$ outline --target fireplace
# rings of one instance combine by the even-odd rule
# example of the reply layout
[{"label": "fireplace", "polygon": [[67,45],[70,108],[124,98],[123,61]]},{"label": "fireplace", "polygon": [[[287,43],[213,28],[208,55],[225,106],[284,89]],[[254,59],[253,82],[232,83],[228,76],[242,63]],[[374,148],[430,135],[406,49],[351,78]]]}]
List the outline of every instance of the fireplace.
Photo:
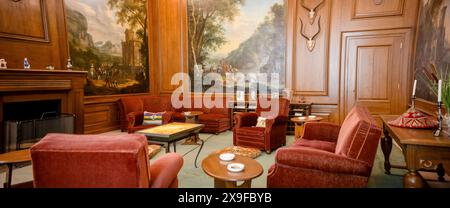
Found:
[{"label": "fireplace", "polygon": [[71,114],[61,113],[61,100],[45,100],[43,101],[35,101],[11,103],[4,104],[3,109],[4,137],[2,152],[8,152],[23,149],[28,147],[41,139],[49,133],[63,133],[74,134],[74,128],[75,116]]},{"label": "fireplace", "polygon": [[24,142],[31,141],[45,136],[45,134],[54,132],[84,134],[84,86],[86,82],[86,72],[76,71],[64,71],[56,70],[52,71],[40,70],[6,69],[0,71],[0,152],[18,149],[17,144],[17,138]]}]

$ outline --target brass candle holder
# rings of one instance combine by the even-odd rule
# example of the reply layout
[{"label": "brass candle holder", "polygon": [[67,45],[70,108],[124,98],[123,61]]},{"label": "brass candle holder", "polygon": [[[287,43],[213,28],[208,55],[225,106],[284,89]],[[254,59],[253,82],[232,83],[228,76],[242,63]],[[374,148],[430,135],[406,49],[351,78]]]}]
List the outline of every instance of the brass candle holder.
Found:
[{"label": "brass candle holder", "polygon": [[439,125],[438,129],[434,132],[434,136],[436,137],[440,137],[443,129],[443,121],[442,108],[442,104],[444,104],[440,101],[439,103],[438,101],[438,119]]}]

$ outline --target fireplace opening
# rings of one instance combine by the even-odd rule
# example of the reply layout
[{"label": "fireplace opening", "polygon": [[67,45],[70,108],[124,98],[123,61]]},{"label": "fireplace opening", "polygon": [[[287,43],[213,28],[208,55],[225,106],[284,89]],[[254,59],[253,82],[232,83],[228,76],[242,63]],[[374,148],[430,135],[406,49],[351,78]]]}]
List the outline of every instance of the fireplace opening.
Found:
[{"label": "fireplace opening", "polygon": [[49,133],[63,133],[74,134],[75,116],[71,114],[66,114],[61,112],[61,100],[47,100],[45,101],[17,102],[18,103],[5,103],[3,107],[4,139],[2,143],[2,152],[8,152],[27,148],[37,142]]}]

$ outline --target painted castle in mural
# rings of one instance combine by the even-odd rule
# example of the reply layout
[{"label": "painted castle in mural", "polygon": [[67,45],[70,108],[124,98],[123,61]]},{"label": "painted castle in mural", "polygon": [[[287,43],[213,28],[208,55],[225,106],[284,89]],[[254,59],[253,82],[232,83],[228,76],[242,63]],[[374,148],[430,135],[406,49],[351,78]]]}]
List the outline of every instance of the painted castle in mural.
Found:
[{"label": "painted castle in mural", "polygon": [[148,43],[147,38],[146,11],[146,0],[100,0],[96,1],[82,0],[68,0],[66,3],[69,45],[70,53],[75,70],[88,71],[88,82],[85,88],[85,92],[87,96],[141,93],[149,92]]}]

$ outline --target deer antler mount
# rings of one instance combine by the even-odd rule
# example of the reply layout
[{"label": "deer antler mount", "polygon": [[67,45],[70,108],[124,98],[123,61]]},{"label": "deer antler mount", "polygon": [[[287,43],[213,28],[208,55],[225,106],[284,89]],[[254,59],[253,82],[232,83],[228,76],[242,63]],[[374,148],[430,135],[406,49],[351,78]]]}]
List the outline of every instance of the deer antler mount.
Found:
[{"label": "deer antler mount", "polygon": [[314,49],[316,45],[316,39],[319,34],[320,34],[321,30],[321,17],[319,17],[318,22],[318,29],[317,33],[316,33],[311,37],[307,36],[304,32],[303,29],[304,25],[302,20],[300,19],[301,26],[300,29],[300,33],[307,41],[307,47],[310,52],[312,52]]},{"label": "deer antler mount", "polygon": [[314,23],[317,16],[317,10],[323,3],[324,5],[325,0],[323,0],[318,4],[314,7],[312,8],[307,7],[304,3],[304,0],[301,0],[300,3],[302,7],[308,11],[309,11],[309,21],[311,26]]}]

